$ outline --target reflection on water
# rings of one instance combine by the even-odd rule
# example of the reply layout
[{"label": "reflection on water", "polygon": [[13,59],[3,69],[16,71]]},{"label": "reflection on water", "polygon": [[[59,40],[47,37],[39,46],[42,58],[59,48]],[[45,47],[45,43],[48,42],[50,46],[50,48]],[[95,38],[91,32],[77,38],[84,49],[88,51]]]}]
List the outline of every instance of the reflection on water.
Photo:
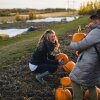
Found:
[{"label": "reflection on water", "polygon": [[43,19],[39,19],[29,20],[25,22],[50,22],[54,21],[61,22],[62,19],[66,19],[67,22],[68,20],[68,22],[78,18],[80,16],[74,16],[76,17],[71,16],[73,17],[55,17],[57,18],[50,17]]},{"label": "reflection on water", "polygon": [[26,31],[27,31],[28,28],[24,29],[3,29],[5,30],[1,29],[0,30],[0,34],[8,34],[10,36],[8,37],[13,37]]}]

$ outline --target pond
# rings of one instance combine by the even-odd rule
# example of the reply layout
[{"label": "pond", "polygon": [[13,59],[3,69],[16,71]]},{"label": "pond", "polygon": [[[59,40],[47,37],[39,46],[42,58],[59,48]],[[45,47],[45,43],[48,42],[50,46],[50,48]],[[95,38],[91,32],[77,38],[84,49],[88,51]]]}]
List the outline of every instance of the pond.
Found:
[{"label": "pond", "polygon": [[0,30],[0,34],[8,34],[10,36],[8,37],[13,37],[24,32],[28,30],[28,28],[24,29],[3,29],[5,30],[1,29]]},{"label": "pond", "polygon": [[67,21],[68,22],[78,18],[80,16],[73,16],[75,17],[72,16],[70,17],[50,17],[42,19],[37,19],[31,20],[27,20],[27,22],[50,22],[54,21],[61,22],[63,20]]}]

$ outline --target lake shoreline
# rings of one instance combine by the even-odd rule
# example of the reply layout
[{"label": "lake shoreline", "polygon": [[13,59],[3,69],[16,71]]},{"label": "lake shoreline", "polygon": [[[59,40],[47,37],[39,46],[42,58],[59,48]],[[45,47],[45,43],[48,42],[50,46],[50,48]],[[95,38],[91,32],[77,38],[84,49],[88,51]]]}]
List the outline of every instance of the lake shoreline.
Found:
[{"label": "lake shoreline", "polygon": [[54,21],[56,22],[22,22],[10,23],[2,24],[0,25],[0,29],[12,29],[10,28],[14,29],[12,28],[21,29],[27,28],[31,26],[36,27],[39,29],[43,28],[47,26],[48,28],[48,26],[57,25],[65,22],[58,22]]},{"label": "lake shoreline", "polygon": [[34,29],[34,27],[40,30],[49,26],[54,26],[60,24],[69,22],[74,20],[80,17],[78,16],[74,16],[70,17],[54,17],[56,18],[50,17],[42,19],[37,19],[24,21],[20,21],[12,23],[6,23],[0,24],[0,28],[1,30],[4,29],[23,29],[28,28],[32,26]]},{"label": "lake shoreline", "polygon": [[50,27],[54,26],[59,25],[62,23],[60,22],[31,22],[27,23],[20,23],[16,25],[8,25],[4,27],[3,26],[0,30],[0,34],[8,34],[10,38],[11,37],[14,37],[20,34],[25,34],[29,32],[32,32],[37,30],[40,31],[49,27]]}]

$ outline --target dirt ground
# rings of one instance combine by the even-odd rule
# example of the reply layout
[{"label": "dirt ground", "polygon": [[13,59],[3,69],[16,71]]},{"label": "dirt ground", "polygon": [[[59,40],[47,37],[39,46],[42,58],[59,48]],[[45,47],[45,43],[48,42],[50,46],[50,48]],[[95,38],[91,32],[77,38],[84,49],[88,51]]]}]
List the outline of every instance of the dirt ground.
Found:
[{"label": "dirt ground", "polygon": [[[51,75],[48,76],[44,78],[47,82],[45,85],[41,85],[40,83],[35,80],[35,74],[30,71],[28,67],[29,60],[31,59],[31,55],[27,56],[25,56],[25,57],[21,59],[17,62],[11,65],[7,65],[9,66],[9,69],[5,71],[1,72],[0,73],[0,100],[55,100],[55,90],[59,87],[61,87],[60,81],[60,77],[61,78],[65,76],[68,76],[66,72],[64,72],[63,68],[59,68],[56,72]],[[76,56],[74,51],[73,51],[68,48],[67,47],[70,42],[71,36],[73,35],[68,35],[65,37],[66,36],[59,37],[61,46],[61,52],[62,52],[68,55],[69,59],[75,62],[76,62],[77,56]],[[85,100],[87,100],[86,98]],[[71,92],[72,94],[72,91]]]},{"label": "dirt ground", "polygon": [[[46,77],[45,78],[46,82],[47,80],[47,84],[43,85],[42,85],[35,80],[35,74],[30,71],[28,67],[28,65],[31,55],[30,55],[26,57],[25,56],[22,60],[21,58],[20,61],[15,63],[14,65],[12,62],[12,65],[8,65],[9,67],[9,69],[3,72],[0,72],[0,100],[55,100],[55,89],[58,89],[56,88],[61,87],[60,80],[60,78],[67,75],[66,72],[64,72],[63,68],[59,69],[53,74]],[[69,43],[70,37],[60,37],[60,43],[63,45],[60,47],[64,49],[61,49],[61,52],[66,53],[68,55],[69,59],[74,61],[74,62],[76,61],[76,57],[73,51],[71,51],[67,49],[66,50],[66,45],[70,44]]]}]

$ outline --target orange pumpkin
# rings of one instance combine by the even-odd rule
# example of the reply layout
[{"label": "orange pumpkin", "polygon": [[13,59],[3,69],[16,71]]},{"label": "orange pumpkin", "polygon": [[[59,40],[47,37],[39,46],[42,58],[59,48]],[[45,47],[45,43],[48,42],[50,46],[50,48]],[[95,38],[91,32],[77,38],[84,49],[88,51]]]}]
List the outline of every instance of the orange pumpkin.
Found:
[{"label": "orange pumpkin", "polygon": [[81,28],[79,25],[78,32],[79,33],[75,33],[72,38],[72,42],[78,42],[82,40],[86,37],[86,34],[84,33],[82,33]]},{"label": "orange pumpkin", "polygon": [[60,53],[55,56],[56,60],[63,60],[64,64],[66,64],[69,60],[68,56],[67,55],[63,53]]},{"label": "orange pumpkin", "polygon": [[70,91],[68,89],[58,88],[57,90],[56,88],[55,96],[55,100],[72,100],[72,96]]},{"label": "orange pumpkin", "polygon": [[66,72],[70,73],[74,67],[75,65],[76,64],[72,61],[70,61],[63,67]]},{"label": "orange pumpkin", "polygon": [[68,87],[72,86],[71,83],[71,81],[69,77],[64,77],[60,79],[60,82],[62,86]]},{"label": "orange pumpkin", "polygon": [[[86,99],[90,100],[89,91],[90,90],[86,90],[85,93],[85,99]],[[98,96],[98,100],[100,100],[100,89],[98,88],[96,88],[96,91]]]}]

